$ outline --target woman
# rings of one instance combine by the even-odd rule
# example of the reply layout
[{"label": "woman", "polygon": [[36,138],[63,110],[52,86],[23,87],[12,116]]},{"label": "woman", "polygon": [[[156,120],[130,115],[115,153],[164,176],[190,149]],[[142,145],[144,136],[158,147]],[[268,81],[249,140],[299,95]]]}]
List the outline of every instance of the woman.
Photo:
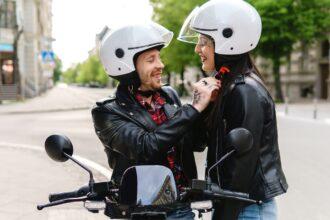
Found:
[{"label": "woman", "polygon": [[[125,169],[135,165],[162,165],[168,167],[172,171],[179,190],[183,187],[187,186],[190,180],[197,177],[196,167],[193,152],[201,147],[198,135],[192,135],[190,131],[195,121],[199,118],[200,112],[204,110],[210,101],[213,90],[219,89],[219,81],[211,78],[203,79],[204,83],[200,82],[195,85],[196,94],[192,104],[182,105],[176,92],[170,86],[162,86],[161,77],[164,66],[160,58],[160,49],[169,44],[174,34],[156,23],[149,23],[142,25],[129,25],[110,32],[101,43],[100,54],[101,61],[107,73],[120,82],[115,97],[98,102],[92,113],[96,133],[103,144],[108,157],[109,166],[113,169],[112,179],[118,186]],[[168,219],[193,219],[194,215],[189,206],[184,205],[169,213]]]},{"label": "woman", "polygon": [[261,33],[261,19],[257,11],[250,5],[244,1],[213,0],[196,9],[189,15],[182,28],[179,39],[186,42],[195,42],[191,39],[197,39],[195,51],[201,58],[203,70],[221,80],[222,86],[215,102],[208,110],[206,121],[209,137],[207,161],[208,168],[213,164],[224,154],[230,150],[225,147],[225,135],[231,130],[238,127],[244,127],[252,133],[254,142],[251,150],[245,154],[228,159],[218,170],[214,169],[211,173],[211,179],[225,189],[249,193],[251,198],[264,201],[261,206],[245,204],[237,201],[225,201],[220,204],[216,204],[213,219],[263,219],[272,220],[277,218],[276,206],[274,197],[286,192],[288,187],[281,165],[277,134],[276,116],[274,103],[261,78],[248,53],[257,46]]}]

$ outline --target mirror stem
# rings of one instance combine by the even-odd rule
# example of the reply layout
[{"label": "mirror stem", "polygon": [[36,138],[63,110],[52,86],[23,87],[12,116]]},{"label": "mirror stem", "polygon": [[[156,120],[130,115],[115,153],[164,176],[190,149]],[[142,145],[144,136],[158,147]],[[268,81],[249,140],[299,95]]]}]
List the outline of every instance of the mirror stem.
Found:
[{"label": "mirror stem", "polygon": [[90,178],[89,182],[89,186],[92,193],[93,192],[93,188],[94,182],[93,175],[90,169],[89,169],[84,165],[80,162],[71,156],[64,152],[63,153],[64,155],[73,161],[89,173]]},{"label": "mirror stem", "polygon": [[224,155],[223,157],[208,169],[207,178],[207,180],[210,184],[211,182],[210,175],[210,171],[215,167],[217,166],[223,161],[231,155],[237,150],[234,149]]}]

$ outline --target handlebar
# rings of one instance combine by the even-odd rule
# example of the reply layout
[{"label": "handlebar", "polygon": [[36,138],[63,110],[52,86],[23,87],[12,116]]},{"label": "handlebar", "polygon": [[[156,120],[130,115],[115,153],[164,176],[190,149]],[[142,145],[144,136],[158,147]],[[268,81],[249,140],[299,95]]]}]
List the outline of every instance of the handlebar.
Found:
[{"label": "handlebar", "polygon": [[247,202],[253,204],[262,204],[262,201],[255,200],[248,198],[235,195],[235,193],[216,193],[209,191],[205,191],[204,194],[210,196],[214,200],[218,199],[217,198],[221,200],[222,199],[229,199],[234,200]]},{"label": "handlebar", "polygon": [[211,191],[215,193],[225,195],[223,196],[228,196],[240,198],[249,198],[249,194],[241,192],[237,192],[228,190],[221,189],[221,188],[215,185],[212,185],[211,187]]},{"label": "handlebar", "polygon": [[208,181],[200,180],[192,180],[192,183],[191,188],[187,188],[183,194],[182,193],[182,198],[185,202],[185,200],[190,200],[191,198],[195,198],[204,199],[206,198],[211,200],[224,199],[229,199],[242,201],[254,204],[260,204],[263,202],[255,200],[254,200],[250,198],[248,193],[238,192],[227,190],[225,190],[221,188],[216,184],[212,183]]},{"label": "handlebar", "polygon": [[79,189],[74,191],[61,193],[50,194],[49,197],[49,202],[52,202],[69,198],[76,198],[84,196],[88,194],[89,191],[90,193],[90,187],[88,186],[84,186]]},{"label": "handlebar", "polygon": [[42,210],[43,208],[59,205],[67,203],[78,202],[86,201],[87,200],[86,196],[85,198],[75,198],[60,200],[53,202],[42,205],[37,205],[37,208],[38,210]]},{"label": "handlebar", "polygon": [[37,206],[38,210],[40,210],[46,207],[54,206],[66,203],[76,202],[87,201],[100,201],[104,200],[106,196],[116,196],[118,192],[118,189],[114,186],[112,182],[100,182],[96,183],[92,183],[94,184],[91,186],[84,186],[75,191],[60,193],[50,194],[49,197],[49,201],[50,203],[42,205]]}]

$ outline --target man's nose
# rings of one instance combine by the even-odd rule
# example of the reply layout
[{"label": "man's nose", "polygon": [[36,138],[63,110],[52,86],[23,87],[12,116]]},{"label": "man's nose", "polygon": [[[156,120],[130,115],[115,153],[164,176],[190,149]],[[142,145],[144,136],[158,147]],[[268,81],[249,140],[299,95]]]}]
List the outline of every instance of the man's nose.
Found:
[{"label": "man's nose", "polygon": [[159,59],[157,65],[157,67],[163,69],[164,68],[164,64],[163,63],[161,60],[162,59]]},{"label": "man's nose", "polygon": [[195,48],[194,52],[195,50],[195,53],[200,53],[201,51],[200,45],[196,44]]}]

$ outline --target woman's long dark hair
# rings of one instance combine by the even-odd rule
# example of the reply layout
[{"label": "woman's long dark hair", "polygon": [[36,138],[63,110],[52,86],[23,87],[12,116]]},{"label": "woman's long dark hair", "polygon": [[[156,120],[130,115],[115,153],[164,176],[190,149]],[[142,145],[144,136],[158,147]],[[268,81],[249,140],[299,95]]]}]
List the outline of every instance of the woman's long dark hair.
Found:
[{"label": "woman's long dark hair", "polygon": [[[234,69],[234,72],[229,72],[231,73],[225,75],[222,79],[222,84],[217,97],[215,101],[209,106],[206,113],[207,115],[205,119],[206,124],[208,129],[211,134],[216,131],[219,124],[219,121],[222,117],[220,109],[223,101],[224,93],[228,88],[231,84],[236,74],[241,74],[246,75],[251,72],[255,73],[263,82],[263,78],[260,73],[258,69],[255,65],[249,53],[241,55],[237,56],[238,55],[215,55],[215,59],[216,69],[219,70],[223,66],[229,66],[229,69]],[[220,60],[227,60],[227,63]]]}]

